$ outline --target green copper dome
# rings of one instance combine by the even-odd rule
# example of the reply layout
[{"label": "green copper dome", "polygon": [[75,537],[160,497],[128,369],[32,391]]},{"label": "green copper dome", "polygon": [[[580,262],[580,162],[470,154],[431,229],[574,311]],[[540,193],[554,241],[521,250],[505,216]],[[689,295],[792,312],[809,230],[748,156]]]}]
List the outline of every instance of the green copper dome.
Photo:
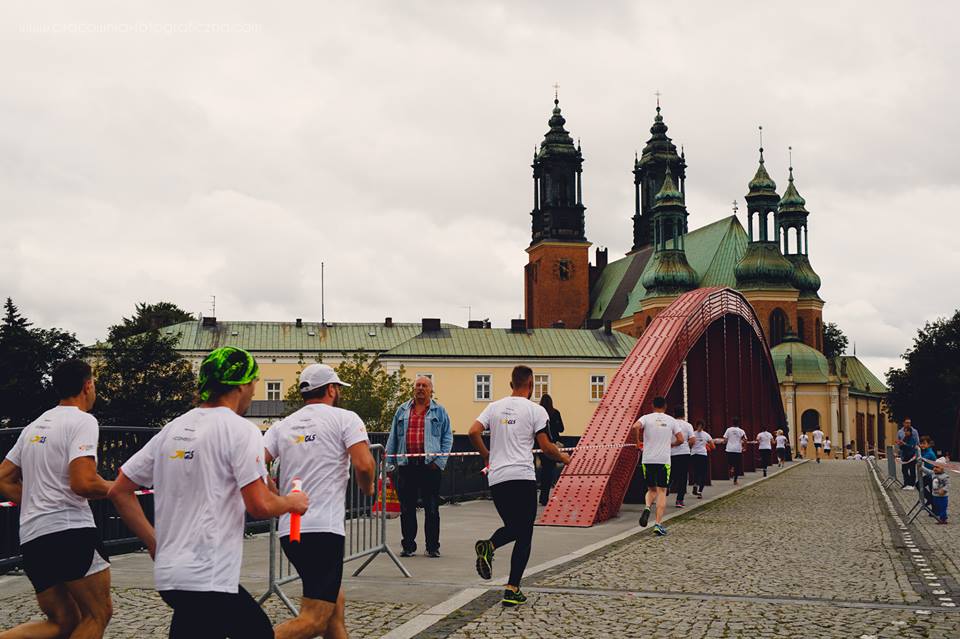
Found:
[{"label": "green copper dome", "polygon": [[543,159],[553,156],[568,156],[575,157],[579,156],[579,150],[573,145],[573,140],[569,133],[564,127],[566,121],[561,112],[558,99],[555,99],[552,115],[548,122],[550,128],[546,134],[540,146],[539,159]]},{"label": "green copper dome", "polygon": [[677,153],[677,149],[671,138],[666,135],[668,128],[664,122],[658,105],[656,109],[656,114],[654,122],[650,130],[651,136],[644,147],[639,160],[635,160],[635,167],[653,162],[655,158],[665,159],[672,163],[680,159]]},{"label": "green copper dome", "polygon": [[821,285],[821,280],[810,264],[807,256],[803,254],[790,254],[785,258],[793,264],[793,276],[791,281],[794,287],[801,291],[801,297],[819,297],[818,292]]},{"label": "green copper dome", "polygon": [[748,185],[749,191],[746,197],[748,201],[754,198],[775,198],[779,201],[779,196],[776,192],[776,184],[770,176],[765,168],[763,156],[763,149],[761,146],[759,164],[755,175]]},{"label": "green copper dome", "polygon": [[771,349],[771,354],[778,379],[782,381],[787,377],[787,355],[791,358],[793,381],[797,383],[825,383],[829,381],[830,375],[829,364],[826,357],[816,349],[805,344],[795,335],[788,335],[783,342]]},{"label": "green copper dome", "polygon": [[684,251],[677,249],[665,249],[655,253],[641,279],[641,283],[646,290],[646,297],[680,294],[698,288],[699,277],[687,261]]},{"label": "green copper dome", "polygon": [[735,274],[738,288],[776,287],[791,288],[794,270],[793,266],[781,253],[776,242],[766,242],[756,241],[749,244],[746,252],[735,267]]},{"label": "green copper dome", "polygon": [[805,200],[796,189],[791,166],[789,172],[788,186],[783,196],[779,202],[779,213],[808,215],[808,211],[805,208]]},{"label": "green copper dome", "polygon": [[684,205],[683,196],[677,188],[673,180],[671,171],[668,165],[665,177],[664,182],[662,187],[655,197],[655,203],[654,210],[660,208],[682,206]]}]

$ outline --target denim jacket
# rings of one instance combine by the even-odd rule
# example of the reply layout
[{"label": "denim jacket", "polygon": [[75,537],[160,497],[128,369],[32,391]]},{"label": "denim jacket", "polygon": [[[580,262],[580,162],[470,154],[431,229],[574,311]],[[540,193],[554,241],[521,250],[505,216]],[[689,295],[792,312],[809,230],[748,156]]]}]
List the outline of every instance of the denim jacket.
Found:
[{"label": "denim jacket", "polygon": [[[429,455],[423,460],[425,464],[435,463],[440,470],[445,467],[449,458],[445,456],[429,456],[439,453],[449,453],[452,449],[453,435],[449,417],[446,410],[432,399],[424,419],[424,452]],[[413,404],[413,400],[409,400],[398,408],[393,419],[386,446],[386,453],[390,462],[399,465],[406,465],[410,459],[405,457],[395,457],[406,453],[406,439],[409,417]]]}]

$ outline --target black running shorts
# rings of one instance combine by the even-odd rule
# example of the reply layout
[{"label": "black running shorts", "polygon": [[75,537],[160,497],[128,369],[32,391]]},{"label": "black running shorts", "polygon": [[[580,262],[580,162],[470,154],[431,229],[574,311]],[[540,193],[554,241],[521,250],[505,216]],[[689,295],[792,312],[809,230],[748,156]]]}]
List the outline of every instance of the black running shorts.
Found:
[{"label": "black running shorts", "polygon": [[159,592],[160,598],[174,610],[169,633],[169,639],[273,639],[274,634],[269,617],[248,592],[240,585],[237,593],[202,591],[167,590]]},{"label": "black running shorts", "polygon": [[79,579],[109,567],[106,554],[101,543],[97,528],[75,528],[41,536],[21,545],[23,567],[36,592],[40,593],[58,584]]},{"label": "black running shorts", "polygon": [[642,464],[645,481],[648,488],[656,487],[665,488],[669,487],[670,472],[671,464]]},{"label": "black running shorts", "polygon": [[292,543],[287,535],[281,538],[282,549],[301,577],[304,597],[336,603],[342,583],[345,536],[324,532],[317,533],[302,533],[300,543]]},{"label": "black running shorts", "polygon": [[818,449],[822,447],[822,444],[820,443],[814,443],[815,449],[816,447]]}]

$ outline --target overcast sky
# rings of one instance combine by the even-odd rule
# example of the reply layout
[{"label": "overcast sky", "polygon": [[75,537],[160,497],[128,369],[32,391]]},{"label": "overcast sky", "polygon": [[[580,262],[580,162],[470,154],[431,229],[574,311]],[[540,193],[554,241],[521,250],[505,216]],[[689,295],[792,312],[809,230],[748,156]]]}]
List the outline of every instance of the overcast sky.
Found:
[{"label": "overcast sky", "polygon": [[0,16],[0,296],[10,296],[36,325],[63,327],[91,343],[139,301],[169,300],[192,312],[209,312],[213,294],[222,320],[320,320],[320,262],[325,261],[327,321],[416,320],[431,316],[464,325],[470,313],[503,326],[523,312],[522,277],[532,201],[530,158],[546,130],[556,81],[568,130],[582,140],[588,239],[619,257],[631,247],[632,157],[649,136],[658,89],[670,135],[686,148],[691,228],[728,216],[756,169],[758,124],[763,124],[768,169],[782,192],[787,183],[787,145],[793,145],[796,182],[810,215],[810,259],[823,279],[824,320],[838,322],[876,373],[882,374],[909,345],[919,325],[958,308],[960,161],[960,95],[955,3],[849,2],[413,2],[122,2],[3,3]]}]

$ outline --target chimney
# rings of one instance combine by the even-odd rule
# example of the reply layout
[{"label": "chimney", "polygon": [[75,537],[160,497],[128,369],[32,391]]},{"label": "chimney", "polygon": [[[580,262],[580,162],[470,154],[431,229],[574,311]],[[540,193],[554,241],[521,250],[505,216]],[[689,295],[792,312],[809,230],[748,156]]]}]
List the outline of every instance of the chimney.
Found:
[{"label": "chimney", "polygon": [[441,320],[438,318],[422,318],[422,333],[435,333],[441,331]]},{"label": "chimney", "polygon": [[605,320],[603,326],[604,334],[610,336],[608,335],[612,335],[612,321],[610,320]]},{"label": "chimney", "polygon": [[557,329],[561,329],[565,328],[565,322],[562,320],[558,320],[554,322],[553,323],[551,327]]},{"label": "chimney", "polygon": [[302,328],[303,325],[302,318],[297,318],[295,321],[296,327],[298,328]]},{"label": "chimney", "polygon": [[597,271],[601,271],[607,266],[608,262],[608,249],[606,248],[601,249],[597,247],[595,257]]},{"label": "chimney", "polygon": [[386,317],[384,321],[384,326],[387,328],[392,328],[393,326],[393,321],[392,317]]},{"label": "chimney", "polygon": [[526,333],[527,329],[526,320],[521,318],[522,319],[511,319],[511,327],[510,331],[513,333]]},{"label": "chimney", "polygon": [[468,320],[468,328],[473,329],[480,329],[485,328],[484,324],[485,324],[483,320]]},{"label": "chimney", "polygon": [[212,317],[202,316],[202,327],[217,327],[217,322],[216,317]]}]

